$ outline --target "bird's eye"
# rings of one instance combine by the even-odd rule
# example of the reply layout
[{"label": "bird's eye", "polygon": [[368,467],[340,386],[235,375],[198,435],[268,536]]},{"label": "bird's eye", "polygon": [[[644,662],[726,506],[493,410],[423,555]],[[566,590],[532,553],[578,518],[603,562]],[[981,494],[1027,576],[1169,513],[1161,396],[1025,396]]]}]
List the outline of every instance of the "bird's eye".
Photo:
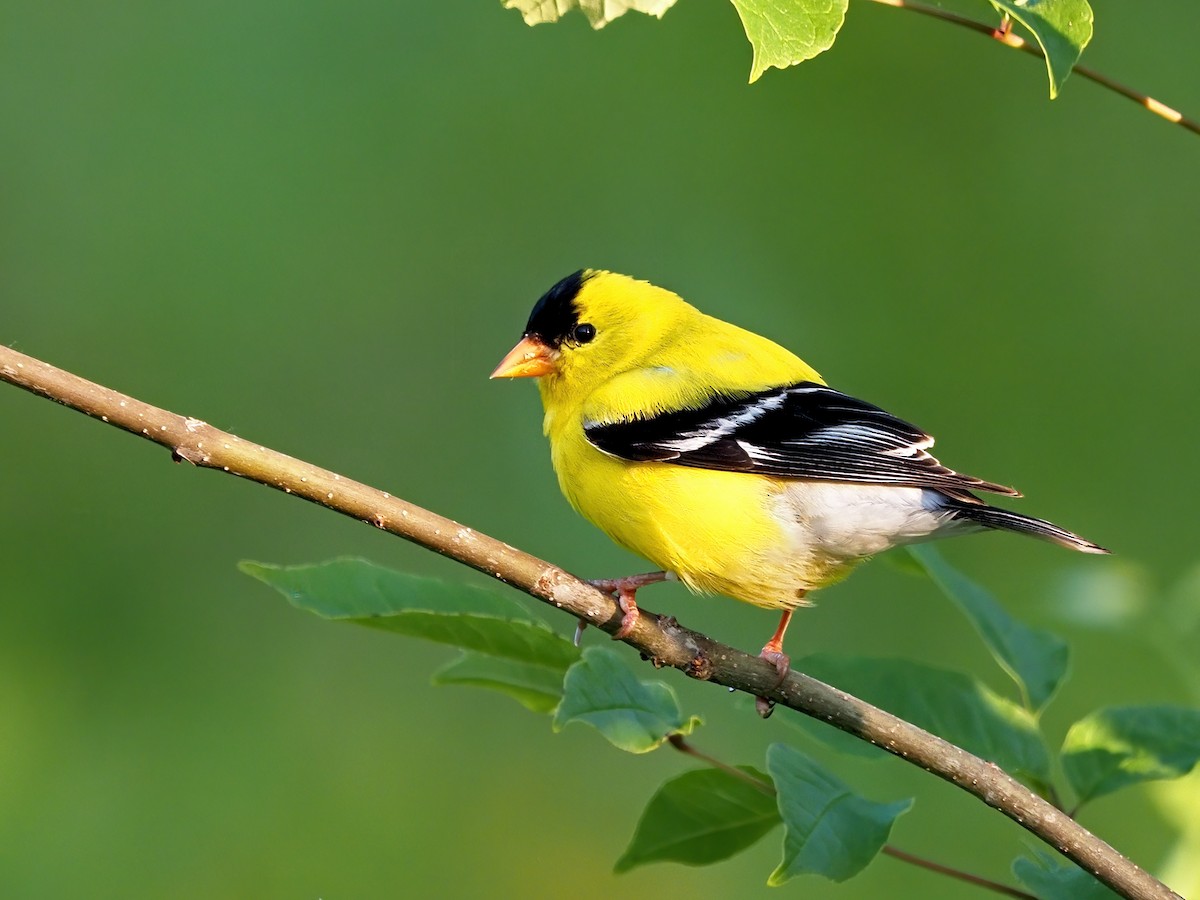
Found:
[{"label": "bird's eye", "polygon": [[578,344],[584,344],[593,340],[596,335],[596,330],[594,326],[588,323],[583,323],[576,326],[572,333],[573,340]]}]

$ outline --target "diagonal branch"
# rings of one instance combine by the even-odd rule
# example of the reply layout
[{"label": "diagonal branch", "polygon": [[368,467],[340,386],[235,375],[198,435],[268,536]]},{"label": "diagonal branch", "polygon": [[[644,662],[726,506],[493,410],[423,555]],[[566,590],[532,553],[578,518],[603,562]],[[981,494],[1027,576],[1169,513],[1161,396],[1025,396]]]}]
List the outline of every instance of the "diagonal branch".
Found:
[{"label": "diagonal branch", "polygon": [[[1035,896],[1004,884],[903,851],[890,844],[884,844],[880,852],[915,866],[983,888],[1007,896],[1021,898],[1025,900],[1039,900]],[[677,733],[669,736],[667,740],[672,747],[680,752],[700,760],[708,765],[749,784],[768,796],[776,797],[776,791],[771,782],[757,778],[738,768],[701,751],[688,741],[682,734]]]},{"label": "diagonal branch", "polygon": [[[374,488],[220,430],[200,420],[171,413],[59,369],[7,347],[0,347],[0,379],[164,446],[175,460],[222,471],[298,496],[411,541],[485,573],[612,634],[620,625],[623,613],[609,596],[557,567],[471,529]],[[1020,824],[1126,898],[1133,900],[1182,900],[1177,895],[1095,835],[997,767],[905,721],[795,670],[780,684],[773,664],[682,627],[672,618],[642,615],[625,641],[657,664],[674,666],[690,676],[768,699],[823,721],[921,767],[967,791]]]},{"label": "diagonal branch", "polygon": [[[1041,48],[1007,29],[992,26],[949,11],[914,0],[872,0],[880,4],[908,10],[970,29],[987,36],[993,37],[1004,45],[1044,60],[1045,55]],[[1188,117],[1164,103],[1148,95],[1127,86],[1095,70],[1081,65],[1071,67],[1074,73],[1116,93],[1142,106],[1152,113],[1195,134],[1200,134],[1200,121]]]}]

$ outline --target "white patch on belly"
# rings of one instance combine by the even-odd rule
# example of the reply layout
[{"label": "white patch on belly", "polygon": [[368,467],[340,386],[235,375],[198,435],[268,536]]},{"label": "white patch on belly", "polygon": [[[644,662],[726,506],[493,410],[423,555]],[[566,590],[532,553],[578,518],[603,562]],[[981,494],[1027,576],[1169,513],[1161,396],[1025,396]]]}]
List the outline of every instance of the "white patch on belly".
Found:
[{"label": "white patch on belly", "polygon": [[779,512],[792,524],[789,529],[797,552],[843,559],[850,559],[874,555],[897,545],[922,540],[944,530],[952,529],[950,511],[945,508],[943,495],[924,488],[815,482],[794,482],[786,487],[779,497]]}]

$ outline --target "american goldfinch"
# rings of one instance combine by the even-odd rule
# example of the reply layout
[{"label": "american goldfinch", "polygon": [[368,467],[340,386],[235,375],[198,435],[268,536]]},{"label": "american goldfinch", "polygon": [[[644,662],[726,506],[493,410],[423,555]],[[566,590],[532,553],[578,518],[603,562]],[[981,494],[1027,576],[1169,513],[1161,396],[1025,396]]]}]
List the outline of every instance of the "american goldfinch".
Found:
[{"label": "american goldfinch", "polygon": [[636,589],[672,574],[694,591],[719,594],[783,612],[779,626],[761,652],[784,675],[789,667],[782,640],[794,608],[808,604],[808,593],[840,580],[859,562],[896,545],[988,529],[1017,531],[1086,553],[1107,553],[1102,547],[1048,522],[987,505],[974,491],[1020,496],[1014,489],[953,471],[931,456],[932,436],[875,406],[832,389],[811,366],[770,340],[704,314],[670,291],[612,272],[584,269],[557,282],[535,305],[521,340],[501,362],[491,377],[537,377],[554,468],[563,493],[575,508],[617,542],[665,571],[596,583],[616,596],[625,615],[616,637],[628,635],[637,620]]}]

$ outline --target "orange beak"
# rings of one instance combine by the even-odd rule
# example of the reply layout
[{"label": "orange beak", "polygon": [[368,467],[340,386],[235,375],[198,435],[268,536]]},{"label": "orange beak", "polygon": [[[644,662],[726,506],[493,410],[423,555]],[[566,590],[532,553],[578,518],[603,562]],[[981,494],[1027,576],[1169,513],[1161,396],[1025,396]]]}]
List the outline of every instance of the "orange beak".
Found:
[{"label": "orange beak", "polygon": [[555,359],[557,355],[555,351],[533,337],[524,337],[502,360],[489,378],[503,378],[538,377],[549,374],[555,370]]}]

